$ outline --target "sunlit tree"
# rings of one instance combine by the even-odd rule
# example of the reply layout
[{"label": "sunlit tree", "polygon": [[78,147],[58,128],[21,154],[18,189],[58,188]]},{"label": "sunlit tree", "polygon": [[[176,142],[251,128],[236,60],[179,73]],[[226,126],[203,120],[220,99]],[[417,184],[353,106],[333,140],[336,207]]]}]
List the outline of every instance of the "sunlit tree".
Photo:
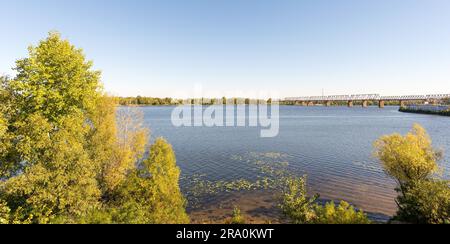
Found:
[{"label": "sunlit tree", "polygon": [[180,170],[176,164],[176,157],[171,145],[167,143],[163,138],[158,138],[150,150],[150,157],[143,163],[147,167],[151,177],[152,186],[155,192],[153,201],[154,207],[154,214],[153,218],[156,223],[185,223],[189,221],[189,219],[185,211],[186,201],[181,192],[179,186]]},{"label": "sunlit tree", "polygon": [[398,206],[398,213],[393,219],[413,223],[422,223],[435,224],[450,223],[450,190],[448,182],[438,179],[435,174],[439,168],[437,163],[442,157],[442,153],[434,149],[430,138],[424,128],[416,124],[411,132],[404,136],[397,134],[381,137],[375,144],[375,154],[381,162],[387,174],[397,180],[399,188],[397,190],[399,194],[396,201]]},{"label": "sunlit tree", "polygon": [[437,161],[440,160],[442,154],[433,148],[431,140],[424,128],[417,124],[415,124],[411,132],[404,136],[397,134],[382,137],[375,142],[375,155],[381,162],[383,167],[387,174],[391,176],[398,181],[401,187],[411,181],[427,179],[438,171]]}]

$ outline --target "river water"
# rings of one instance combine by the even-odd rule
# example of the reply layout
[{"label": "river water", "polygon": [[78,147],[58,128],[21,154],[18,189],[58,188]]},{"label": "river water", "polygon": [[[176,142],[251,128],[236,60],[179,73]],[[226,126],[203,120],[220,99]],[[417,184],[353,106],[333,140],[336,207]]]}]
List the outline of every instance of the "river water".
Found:
[{"label": "river water", "polygon": [[323,199],[345,200],[367,211],[388,215],[395,213],[395,182],[386,176],[376,159],[372,158],[373,142],[380,136],[397,132],[404,134],[410,130],[415,122],[425,127],[431,136],[435,147],[442,149],[445,153],[444,160],[440,163],[444,170],[444,177],[449,179],[450,155],[450,117],[402,113],[398,111],[398,107],[388,107],[381,109],[374,107],[365,108],[355,107],[312,107],[280,106],[280,131],[278,136],[273,138],[260,138],[260,128],[246,127],[173,127],[171,120],[172,107],[152,107],[132,108],[144,110],[145,124],[152,130],[152,138],[163,136],[174,146],[179,166],[184,177],[201,174],[209,180],[216,181],[220,180],[229,181],[244,179],[252,180],[256,177],[254,167],[249,158],[260,156],[273,159],[272,155],[279,155],[278,160],[289,165],[289,171],[299,175],[308,175],[308,183],[311,193],[319,193]]}]

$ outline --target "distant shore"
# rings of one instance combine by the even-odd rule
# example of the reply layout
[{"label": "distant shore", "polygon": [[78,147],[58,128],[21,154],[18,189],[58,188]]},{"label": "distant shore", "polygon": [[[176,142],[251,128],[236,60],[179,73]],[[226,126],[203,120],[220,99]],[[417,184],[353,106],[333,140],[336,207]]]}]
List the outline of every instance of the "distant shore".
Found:
[{"label": "distant shore", "polygon": [[450,116],[450,107],[448,106],[433,106],[429,105],[427,106],[413,106],[401,107],[399,111],[402,112],[407,113],[426,114],[433,115],[446,116]]}]

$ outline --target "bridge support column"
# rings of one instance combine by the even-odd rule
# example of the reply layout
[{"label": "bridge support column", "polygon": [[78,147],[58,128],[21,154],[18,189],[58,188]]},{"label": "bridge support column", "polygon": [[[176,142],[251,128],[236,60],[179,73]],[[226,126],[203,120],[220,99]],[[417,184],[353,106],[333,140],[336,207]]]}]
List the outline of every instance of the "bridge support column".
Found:
[{"label": "bridge support column", "polygon": [[362,103],[362,107],[365,108],[369,107],[368,106],[368,101],[363,101]]},{"label": "bridge support column", "polygon": [[380,100],[379,103],[379,108],[384,108],[385,106],[385,101]]},{"label": "bridge support column", "polygon": [[348,101],[348,107],[353,107],[354,104],[353,101]]},{"label": "bridge support column", "polygon": [[332,105],[332,102],[330,101],[326,101],[325,104],[328,108],[329,107]]}]

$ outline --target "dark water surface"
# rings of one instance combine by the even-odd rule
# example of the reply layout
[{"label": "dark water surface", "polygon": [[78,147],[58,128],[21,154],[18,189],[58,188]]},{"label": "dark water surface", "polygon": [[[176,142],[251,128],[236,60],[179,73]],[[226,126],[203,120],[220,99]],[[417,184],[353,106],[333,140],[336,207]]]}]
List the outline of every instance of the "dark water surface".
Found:
[{"label": "dark water surface", "polygon": [[173,107],[143,107],[146,125],[151,129],[153,138],[163,136],[174,146],[178,162],[184,176],[203,174],[210,180],[230,180],[247,179],[251,180],[255,178],[254,164],[248,163],[248,155],[271,155],[276,153],[282,155],[281,160],[289,164],[289,169],[299,175],[307,174],[309,187],[313,193],[319,193],[324,199],[346,200],[367,211],[389,215],[395,213],[395,182],[385,175],[377,161],[372,157],[373,143],[380,136],[396,132],[407,133],[415,122],[425,127],[431,136],[435,147],[445,150],[445,158],[442,163],[445,178],[449,178],[450,146],[450,117],[400,113],[397,107],[380,108],[313,107],[280,106],[280,132],[277,138],[259,138],[260,128],[238,127],[218,127],[214,128],[198,127],[189,127],[175,128],[171,122],[171,114]]}]

